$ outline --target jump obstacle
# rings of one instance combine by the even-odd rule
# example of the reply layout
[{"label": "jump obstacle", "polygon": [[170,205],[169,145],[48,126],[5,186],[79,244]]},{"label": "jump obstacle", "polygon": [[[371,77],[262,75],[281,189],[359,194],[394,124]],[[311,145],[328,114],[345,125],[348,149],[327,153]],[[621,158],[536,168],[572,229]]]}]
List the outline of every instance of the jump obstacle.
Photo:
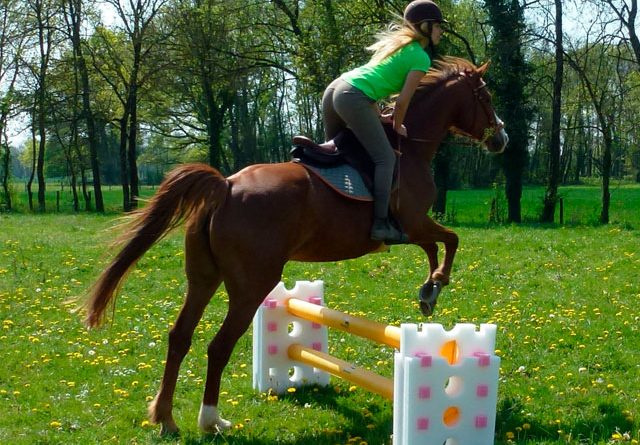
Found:
[{"label": "jump obstacle", "polygon": [[[329,384],[329,374],[342,378],[393,401],[393,445],[489,445],[494,443],[498,378],[500,359],[494,354],[496,326],[492,324],[481,324],[479,330],[472,324],[458,324],[448,332],[439,324],[403,324],[399,327],[389,326],[326,308],[324,304],[322,281],[299,281],[290,291],[281,283],[267,296],[255,316],[253,326],[253,386],[257,391],[283,393],[289,388],[315,384],[325,386]],[[387,345],[395,349],[393,380],[355,366],[328,354],[328,326]]]}]

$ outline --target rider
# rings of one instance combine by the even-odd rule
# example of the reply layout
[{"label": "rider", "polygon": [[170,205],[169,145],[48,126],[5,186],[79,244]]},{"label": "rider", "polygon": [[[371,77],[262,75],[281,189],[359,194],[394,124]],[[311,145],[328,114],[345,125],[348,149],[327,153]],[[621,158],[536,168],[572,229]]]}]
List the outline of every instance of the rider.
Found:
[{"label": "rider", "polygon": [[393,26],[378,36],[378,41],[366,49],[374,52],[368,63],[342,75],[326,88],[322,99],[323,120],[326,140],[334,139],[343,128],[349,127],[368,152],[375,165],[374,186],[374,220],[370,238],[390,244],[405,243],[409,237],[390,223],[388,212],[396,156],[385,134],[376,102],[390,95],[398,93],[392,119],[394,131],[407,138],[407,131],[403,123],[408,105],[420,81],[431,65],[431,60],[427,52],[439,43],[443,31],[440,24],[444,22],[440,8],[431,0],[414,0],[405,8],[403,23]]}]

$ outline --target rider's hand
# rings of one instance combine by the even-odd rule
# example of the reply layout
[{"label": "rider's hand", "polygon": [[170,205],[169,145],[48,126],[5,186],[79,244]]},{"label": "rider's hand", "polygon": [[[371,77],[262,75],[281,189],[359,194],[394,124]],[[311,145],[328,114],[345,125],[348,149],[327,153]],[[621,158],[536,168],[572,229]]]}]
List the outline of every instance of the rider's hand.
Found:
[{"label": "rider's hand", "polygon": [[381,114],[380,116],[380,119],[383,124],[392,124],[393,122],[393,113],[389,113],[385,114]]},{"label": "rider's hand", "polygon": [[395,122],[394,124],[394,130],[400,135],[406,138],[408,135],[407,130],[404,124],[400,124],[399,127]]}]

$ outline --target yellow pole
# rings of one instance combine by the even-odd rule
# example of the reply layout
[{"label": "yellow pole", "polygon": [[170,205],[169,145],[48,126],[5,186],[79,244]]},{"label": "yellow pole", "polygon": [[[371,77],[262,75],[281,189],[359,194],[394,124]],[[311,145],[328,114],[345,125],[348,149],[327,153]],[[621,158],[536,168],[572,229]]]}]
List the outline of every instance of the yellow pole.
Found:
[{"label": "yellow pole", "polygon": [[309,321],[314,322],[370,339],[376,342],[385,344],[399,350],[400,348],[400,328],[376,322],[353,316],[322,306],[314,304],[295,298],[290,298],[287,303],[289,313]]},{"label": "yellow pole", "polygon": [[349,363],[324,353],[296,344],[292,344],[288,349],[288,355],[290,359],[312,366],[349,381],[363,388],[376,393],[388,399],[393,401],[393,381],[367,370],[356,367]]}]

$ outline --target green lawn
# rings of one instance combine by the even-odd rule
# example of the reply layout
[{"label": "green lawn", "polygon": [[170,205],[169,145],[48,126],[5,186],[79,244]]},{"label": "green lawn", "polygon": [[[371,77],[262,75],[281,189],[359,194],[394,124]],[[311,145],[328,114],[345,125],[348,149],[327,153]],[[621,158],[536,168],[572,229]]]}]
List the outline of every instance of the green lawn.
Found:
[{"label": "green lawn", "polygon": [[[447,211],[446,220],[448,224],[462,224],[485,225],[489,220],[492,199],[498,199],[498,215],[503,222],[506,218],[506,205],[502,186],[498,191],[490,189],[452,190],[447,193]],[[564,224],[572,226],[579,225],[598,225],[602,202],[600,186],[590,186],[564,186],[559,188],[559,196],[563,199],[564,209]],[[640,184],[620,184],[613,182],[611,188],[610,223],[640,228]],[[537,186],[524,187],[521,203],[522,207],[522,218],[525,223],[537,223],[541,212],[545,188]],[[58,184],[48,184],[46,195],[46,208],[48,212],[73,213],[73,196],[68,186],[62,189]],[[122,210],[122,194],[119,186],[104,186],[103,193],[105,208],[108,214],[116,214]],[[13,198],[15,210],[19,213],[28,213],[28,199],[23,183],[13,185],[15,192]],[[144,186],[140,189],[142,198],[147,198],[155,192],[156,187]],[[34,184],[34,206],[37,206],[37,190]],[[557,224],[560,220],[559,207],[554,217]],[[80,195],[80,207],[84,210],[84,201]]]},{"label": "green lawn", "polygon": [[[450,217],[453,213],[453,223],[468,224],[482,224],[488,221],[492,201],[497,195],[499,216],[506,217],[506,204],[503,193],[497,193],[493,190],[454,190],[448,192],[447,203],[447,213]],[[564,224],[569,225],[598,225],[601,208],[601,189],[597,186],[565,186],[559,188],[559,196],[563,199],[564,209]],[[630,185],[612,185],[611,190],[610,222],[625,225],[630,225],[636,228],[640,227],[640,184]],[[541,212],[544,195],[544,187],[525,187],[521,201],[523,221],[529,223],[538,223]],[[559,222],[559,206],[556,210],[555,221]]]},{"label": "green lawn", "polygon": [[[225,314],[225,292],[215,296],[194,336],[193,346],[182,367],[173,411],[183,434],[173,438],[159,438],[158,429],[146,421],[146,404],[157,390],[166,351],[168,330],[177,314],[185,287],[181,232],[168,237],[146,254],[123,287],[112,325],[88,333],[66,300],[84,293],[113,253],[109,248],[115,216],[41,214],[0,215],[0,349],[3,363],[0,372],[0,444],[204,443],[221,444],[388,444],[392,428],[391,403],[334,378],[330,388],[301,390],[276,399],[251,389],[251,334],[240,340],[224,376],[220,408],[224,416],[235,422],[235,429],[221,436],[201,436],[195,422],[204,386],[206,347]],[[497,352],[502,358],[496,433],[497,444],[604,444],[640,441],[640,280],[640,215],[638,211],[640,188],[628,187],[616,191],[636,213],[611,212],[620,224],[605,226],[586,225],[550,226],[487,226],[483,201],[494,195],[489,191],[451,192],[458,209],[453,225],[462,238],[451,285],[444,290],[434,316],[424,320],[414,298],[428,268],[424,253],[412,246],[395,246],[390,253],[378,254],[351,261],[322,264],[289,263],[283,279],[289,287],[297,280],[324,279],[328,306],[389,324],[422,321],[442,323],[447,329],[459,322],[498,324]],[[332,330],[329,343],[334,355],[385,375],[392,375],[393,362],[391,349]],[[598,219],[598,188],[563,189],[567,207],[580,200],[575,214]],[[467,219],[484,214],[483,221]],[[533,190],[525,199],[537,199]]]}]

